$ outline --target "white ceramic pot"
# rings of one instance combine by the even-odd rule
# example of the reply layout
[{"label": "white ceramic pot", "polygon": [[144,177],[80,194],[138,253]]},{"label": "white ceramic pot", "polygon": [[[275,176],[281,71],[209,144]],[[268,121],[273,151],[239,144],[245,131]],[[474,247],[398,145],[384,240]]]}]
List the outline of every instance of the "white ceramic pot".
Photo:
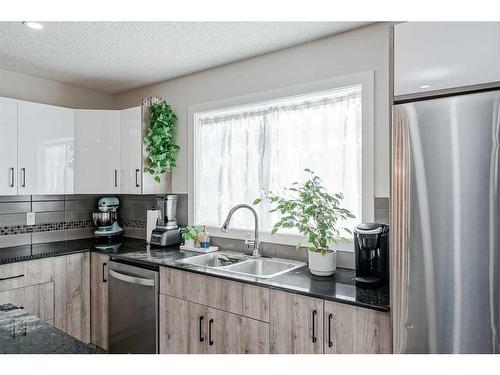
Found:
[{"label": "white ceramic pot", "polygon": [[323,256],[321,253],[308,251],[308,259],[310,272],[314,275],[319,276],[329,276],[333,275],[336,269],[336,250],[329,250]]},{"label": "white ceramic pot", "polygon": [[191,239],[189,240],[186,239],[185,242],[185,246],[194,248],[195,247],[195,243],[194,240]]}]

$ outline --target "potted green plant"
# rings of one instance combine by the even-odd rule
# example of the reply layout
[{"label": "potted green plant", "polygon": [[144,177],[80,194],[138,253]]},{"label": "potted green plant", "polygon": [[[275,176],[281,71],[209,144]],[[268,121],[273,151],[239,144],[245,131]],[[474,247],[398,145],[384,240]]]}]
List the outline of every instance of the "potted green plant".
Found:
[{"label": "potted green plant", "polygon": [[164,101],[151,106],[151,125],[144,138],[144,142],[147,153],[147,164],[143,170],[153,175],[156,182],[160,184],[160,175],[170,171],[174,167],[176,167],[176,157],[180,147],[175,143],[177,118],[170,106]]},{"label": "potted green plant", "polygon": [[[277,212],[281,214],[281,219],[275,223],[271,233],[275,234],[278,230],[286,228],[295,228],[308,240],[308,258],[310,271],[313,275],[324,276],[331,276],[336,270],[336,251],[328,247],[330,243],[336,244],[341,237],[341,230],[351,234],[350,228],[339,228],[340,221],[355,217],[350,211],[342,207],[343,193],[337,193],[332,195],[323,187],[321,179],[308,169],[304,170],[311,175],[304,183],[294,182],[291,187],[286,189],[290,193],[290,197],[283,197],[268,191],[264,193],[272,208],[269,212]],[[261,198],[254,200],[254,204],[260,204]],[[302,244],[298,243],[297,248]]]},{"label": "potted green plant", "polygon": [[195,226],[188,226],[184,228],[183,227],[181,234],[181,235],[184,240],[185,245],[191,247],[199,247],[200,240],[201,236],[201,233],[199,229]]}]

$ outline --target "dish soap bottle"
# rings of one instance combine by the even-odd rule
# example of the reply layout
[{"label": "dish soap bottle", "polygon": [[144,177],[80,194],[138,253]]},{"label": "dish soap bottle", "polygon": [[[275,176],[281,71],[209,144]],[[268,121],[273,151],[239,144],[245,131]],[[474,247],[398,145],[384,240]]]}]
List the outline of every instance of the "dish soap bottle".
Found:
[{"label": "dish soap bottle", "polygon": [[200,243],[200,247],[203,248],[208,249],[210,245],[210,236],[206,229],[206,225],[204,225]]}]

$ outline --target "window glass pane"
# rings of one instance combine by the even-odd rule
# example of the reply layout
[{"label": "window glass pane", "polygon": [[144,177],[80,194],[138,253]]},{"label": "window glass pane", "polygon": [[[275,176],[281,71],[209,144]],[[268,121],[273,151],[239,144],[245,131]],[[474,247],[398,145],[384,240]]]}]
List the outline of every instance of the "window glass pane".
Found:
[{"label": "window glass pane", "polygon": [[[265,189],[281,194],[293,181],[303,181],[307,176],[303,169],[309,168],[322,178],[324,187],[331,193],[342,192],[345,197],[344,204],[357,218],[344,224],[351,228],[361,220],[362,182],[361,178],[362,166],[361,149],[362,119],[361,86],[357,85],[329,91],[241,107],[195,114],[195,223],[219,226],[224,220],[230,208],[239,203],[251,204]],[[279,219],[278,214],[268,214],[270,206],[260,205],[256,207],[263,232],[270,232],[273,224]],[[248,214],[235,214],[231,222],[231,228],[253,229],[253,217]]]}]

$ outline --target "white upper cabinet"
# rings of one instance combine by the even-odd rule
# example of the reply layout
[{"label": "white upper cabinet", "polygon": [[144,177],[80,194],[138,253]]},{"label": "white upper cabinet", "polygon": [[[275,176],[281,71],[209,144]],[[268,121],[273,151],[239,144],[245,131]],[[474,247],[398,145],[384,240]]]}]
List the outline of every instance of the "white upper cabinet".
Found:
[{"label": "white upper cabinet", "polygon": [[167,173],[160,176],[160,183],[156,182],[153,176],[144,172],[145,165],[148,155],[147,151],[143,144],[143,138],[150,126],[149,122],[150,114],[148,110],[144,114],[140,106],[126,109],[120,111],[121,141],[121,149],[122,193],[135,194],[164,194],[172,192],[172,187],[171,173]]},{"label": "white upper cabinet", "polygon": [[4,98],[0,98],[0,195],[17,195],[17,100]]},{"label": "white upper cabinet", "polygon": [[428,91],[440,90],[487,83],[500,82],[500,23],[496,22],[407,22],[394,26],[394,96],[421,93]]},{"label": "white upper cabinet", "polygon": [[142,106],[125,109],[120,111],[120,150],[121,158],[121,192],[129,194],[141,194],[142,190],[142,176],[143,172],[142,155],[142,135],[141,131],[142,113]]},{"label": "white upper cabinet", "polygon": [[19,195],[50,194],[73,194],[74,127],[74,110],[66,108],[30,102],[18,101],[18,146],[17,150],[18,160],[17,182]]},{"label": "white upper cabinet", "polygon": [[143,146],[143,136],[149,126],[143,119],[142,106],[120,110],[102,110],[72,109],[0,97],[0,195],[89,194],[163,194],[171,192],[171,173],[160,176],[160,183],[156,183],[151,175],[144,173],[144,162],[148,155]]},{"label": "white upper cabinet", "polygon": [[115,194],[120,193],[121,189],[120,184],[120,112],[113,110],[81,110],[79,109],[75,111],[75,193],[86,194]]}]

